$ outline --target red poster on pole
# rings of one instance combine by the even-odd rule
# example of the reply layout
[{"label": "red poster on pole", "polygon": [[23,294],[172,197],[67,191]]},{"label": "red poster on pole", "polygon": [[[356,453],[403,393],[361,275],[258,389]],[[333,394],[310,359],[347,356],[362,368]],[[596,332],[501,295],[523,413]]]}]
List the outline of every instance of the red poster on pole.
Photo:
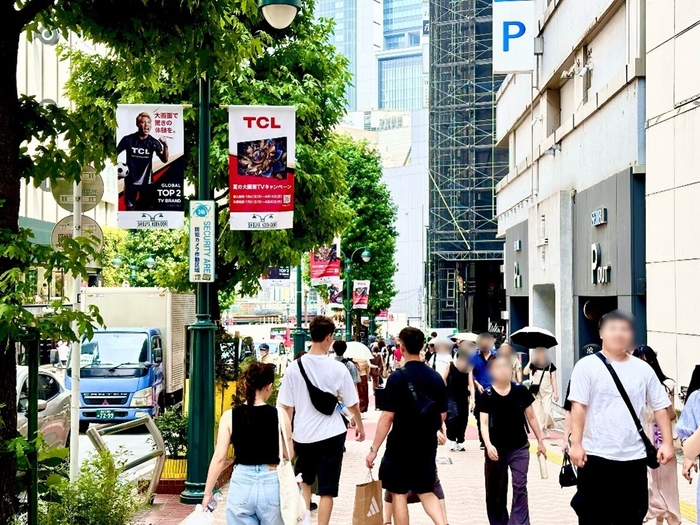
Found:
[{"label": "red poster on pole", "polygon": [[339,239],[337,239],[329,246],[321,247],[310,254],[310,270],[311,284],[314,286],[336,282],[340,277],[340,270],[341,260],[339,256]]}]

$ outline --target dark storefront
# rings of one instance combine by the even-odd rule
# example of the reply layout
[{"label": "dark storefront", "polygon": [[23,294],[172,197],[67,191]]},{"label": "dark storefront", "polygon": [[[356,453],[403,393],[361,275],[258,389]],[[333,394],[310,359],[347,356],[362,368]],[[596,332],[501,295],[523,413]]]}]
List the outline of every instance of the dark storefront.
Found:
[{"label": "dark storefront", "polygon": [[[529,279],[528,256],[528,221],[526,220],[514,226],[506,231],[505,256],[505,284],[507,299],[507,306],[509,319],[508,324],[508,334],[512,333],[529,324]],[[518,348],[517,350],[524,352],[528,349]]]}]

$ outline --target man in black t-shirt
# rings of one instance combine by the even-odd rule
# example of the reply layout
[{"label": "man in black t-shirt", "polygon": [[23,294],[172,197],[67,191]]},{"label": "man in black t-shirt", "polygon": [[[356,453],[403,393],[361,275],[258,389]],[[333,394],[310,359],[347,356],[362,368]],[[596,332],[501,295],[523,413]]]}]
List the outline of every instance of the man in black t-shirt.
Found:
[{"label": "man in black t-shirt", "polygon": [[426,512],[436,525],[446,525],[439,498],[433,493],[436,476],[437,431],[445,420],[447,409],[447,397],[445,383],[440,375],[421,361],[420,353],[425,340],[422,332],[416,328],[406,327],[400,332],[398,339],[406,365],[390,375],[386,382],[384,409],[379,420],[374,440],[366,460],[368,468],[373,468],[378,451],[388,434],[386,450],[380,466],[379,477],[384,487],[392,496],[395,524],[408,525],[407,492],[417,493]]},{"label": "man in black t-shirt", "polygon": [[[164,138],[156,139],[150,135],[151,125],[151,118],[148,113],[142,112],[136,118],[137,131],[122,138],[117,147],[117,155],[126,150],[126,164],[128,168],[128,174],[124,181],[125,202],[127,211],[153,209],[155,202],[155,195],[153,189],[152,161],[154,152],[163,163],[167,163],[169,156],[168,145]],[[137,201],[136,197],[137,190],[140,195]]]},{"label": "man in black t-shirt", "polygon": [[[490,525],[507,525],[512,522],[521,525],[530,525],[527,488],[527,476],[529,464],[529,442],[525,424],[527,419],[537,439],[538,445],[538,454],[546,455],[546,450],[532,406],[534,399],[526,387],[519,383],[511,383],[512,363],[507,356],[496,356],[489,361],[489,372],[492,378],[492,384],[477,401],[481,420],[481,428],[486,448],[485,465],[486,501],[487,513]],[[508,476],[509,467],[512,474],[513,499],[510,518],[507,510]]]}]

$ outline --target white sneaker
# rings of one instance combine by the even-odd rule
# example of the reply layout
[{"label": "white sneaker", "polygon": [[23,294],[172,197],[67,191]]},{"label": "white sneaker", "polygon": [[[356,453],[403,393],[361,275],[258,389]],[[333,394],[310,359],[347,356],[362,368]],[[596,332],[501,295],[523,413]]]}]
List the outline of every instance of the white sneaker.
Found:
[{"label": "white sneaker", "polygon": [[458,451],[464,451],[466,450],[463,443],[456,443],[455,450]]},{"label": "white sneaker", "polygon": [[451,442],[450,449],[452,451],[457,451],[458,449],[458,444],[455,442]]}]

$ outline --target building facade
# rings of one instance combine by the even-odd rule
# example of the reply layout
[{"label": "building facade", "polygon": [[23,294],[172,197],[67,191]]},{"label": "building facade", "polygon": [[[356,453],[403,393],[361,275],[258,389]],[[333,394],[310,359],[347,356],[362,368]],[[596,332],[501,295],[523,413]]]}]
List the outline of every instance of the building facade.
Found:
[{"label": "building facade", "polygon": [[507,173],[508,162],[507,141],[500,147],[496,145],[495,95],[504,77],[493,74],[492,51],[492,0],[431,0],[429,17],[430,46],[430,96],[429,223],[427,236],[429,268],[426,277],[428,285],[428,319],[431,327],[498,331],[502,330],[503,288],[501,271],[504,241],[497,239],[496,209],[494,193],[495,184]]},{"label": "building facade", "polygon": [[507,298],[506,315],[511,333],[527,324],[546,328],[555,333],[560,345],[553,350],[555,362],[564,375],[559,386],[565,385],[584,344],[599,342],[597,324],[603,314],[618,307],[636,314],[636,341],[646,342],[645,247],[645,175],[646,171],[645,130],[645,0],[605,0],[548,2],[536,0],[538,36],[543,38],[543,53],[537,56],[534,74],[509,75],[498,92],[497,125],[499,144],[509,148],[508,174],[497,185],[498,230],[506,245],[504,270]]},{"label": "building facade", "polygon": [[700,267],[700,227],[695,208],[700,200],[700,173],[697,168],[700,158],[700,105],[700,56],[697,51],[700,44],[700,4],[690,0],[647,0],[646,62],[648,95],[646,106],[647,172],[646,195],[648,326],[648,344],[657,350],[664,372],[675,379],[680,387],[687,386],[694,367],[698,363],[697,350],[700,339],[700,326],[697,313],[700,309],[700,283],[696,272]]}]

